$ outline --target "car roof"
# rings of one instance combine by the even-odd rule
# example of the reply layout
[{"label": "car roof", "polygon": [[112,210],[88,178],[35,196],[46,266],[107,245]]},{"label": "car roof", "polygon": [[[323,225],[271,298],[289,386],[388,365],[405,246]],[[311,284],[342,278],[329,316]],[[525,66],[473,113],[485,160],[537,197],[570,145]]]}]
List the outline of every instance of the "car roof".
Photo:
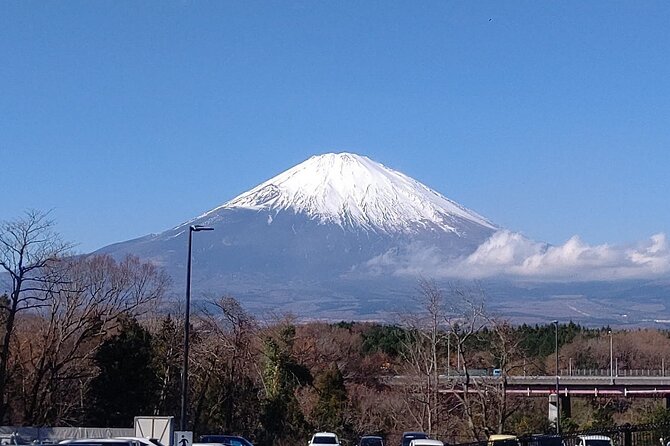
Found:
[{"label": "car roof", "polygon": [[608,436],[602,435],[582,435],[580,436],[577,437],[584,440],[610,440],[612,439]]},{"label": "car roof", "polygon": [[489,435],[489,443],[493,441],[501,441],[516,440],[520,439],[515,435],[505,434],[492,434],[494,435]]},{"label": "car roof", "polygon": [[[112,444],[123,445],[123,444],[128,445],[132,444],[128,441],[121,440],[109,441],[101,441],[94,439],[90,440],[71,442],[64,442],[66,443],[61,442],[58,444],[75,444],[79,446],[94,445],[108,445]],[[108,440],[110,439],[105,439]]]},{"label": "car roof", "polygon": [[313,435],[315,436],[329,436],[336,437],[336,434],[331,432],[318,432]]},{"label": "car roof", "polygon": [[109,438],[103,438],[101,439],[76,439],[66,440],[59,443],[60,444],[76,444],[81,446],[86,445],[107,444],[126,445],[130,445],[140,443],[136,440],[123,439]]},{"label": "car roof", "polygon": [[414,445],[433,446],[442,446],[445,444],[441,441],[433,439],[432,439],[425,438],[427,439],[413,439],[410,443],[410,445]]},{"label": "car roof", "polygon": [[238,435],[218,434],[205,434],[199,436],[200,443],[212,443],[223,444],[227,445],[234,442],[237,442],[245,444],[252,444],[251,441],[242,436]]},{"label": "car roof", "polygon": [[66,441],[69,443],[125,443],[130,443],[137,440],[133,439],[109,438],[82,438],[80,439],[71,439]]},{"label": "car roof", "polygon": [[364,435],[366,436],[362,436],[361,439],[367,438],[376,439],[382,439],[382,437],[381,436],[371,435]]}]

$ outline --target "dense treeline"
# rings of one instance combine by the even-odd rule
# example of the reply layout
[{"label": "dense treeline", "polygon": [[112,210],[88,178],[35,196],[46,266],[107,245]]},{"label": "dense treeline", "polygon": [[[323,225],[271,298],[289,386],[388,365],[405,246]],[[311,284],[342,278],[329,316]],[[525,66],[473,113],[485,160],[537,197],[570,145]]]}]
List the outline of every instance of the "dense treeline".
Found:
[{"label": "dense treeline", "polygon": [[[512,398],[505,394],[506,380],[465,380],[470,392],[450,394],[440,393],[441,375],[454,373],[468,376],[476,371],[500,369],[502,374],[554,374],[556,333],[558,328],[559,368],[608,368],[610,339],[616,346],[617,365],[621,368],[663,369],[670,350],[667,333],[651,330],[609,332],[609,328],[589,329],[573,323],[515,326],[486,312],[480,291],[461,288],[441,289],[432,282],[420,283],[415,311],[393,324],[300,322],[287,315],[272,321],[258,322],[236,299],[226,296],[194,305],[192,319],[188,410],[191,427],[197,434],[235,432],[266,446],[306,441],[314,430],[330,430],[351,441],[364,434],[383,434],[393,443],[404,430],[422,430],[451,443],[480,439],[493,432],[537,433],[549,430],[546,399]],[[43,213],[28,213],[24,218],[3,224],[0,234],[0,265],[11,279],[10,293],[0,297],[0,381],[2,425],[83,425],[130,427],[135,415],[179,415],[183,330],[182,309],[165,305],[166,277],[152,265],[131,257],[118,262],[106,256],[68,257],[68,246],[60,241]],[[631,412],[629,401],[607,398],[582,400],[562,426],[575,429],[668,418],[656,401],[646,402]]]}]

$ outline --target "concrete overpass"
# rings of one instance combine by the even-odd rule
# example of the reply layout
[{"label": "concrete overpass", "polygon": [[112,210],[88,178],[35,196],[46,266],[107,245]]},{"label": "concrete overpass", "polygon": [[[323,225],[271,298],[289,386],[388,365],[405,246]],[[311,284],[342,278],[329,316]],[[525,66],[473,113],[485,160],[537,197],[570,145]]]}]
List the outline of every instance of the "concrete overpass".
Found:
[{"label": "concrete overpass", "polygon": [[[510,375],[505,377],[501,376],[471,376],[469,377],[471,385],[470,392],[478,392],[477,385],[497,386],[504,379],[506,383],[506,393],[511,394],[542,397],[555,394],[558,386],[558,394],[563,397],[576,396],[602,396],[607,395],[629,397],[661,397],[670,396],[670,376],[579,376],[573,375],[545,376],[530,376]],[[438,383],[443,393],[460,393],[464,391],[465,375],[440,375]],[[391,378],[386,382],[392,385],[407,385],[421,381],[415,377],[399,375]]]},{"label": "concrete overpass", "polygon": [[[558,411],[557,403],[560,403],[561,411],[568,417],[571,413],[571,397],[606,396],[618,397],[657,398],[664,398],[665,408],[670,409],[670,376],[577,376],[573,375],[557,376],[514,376],[470,376],[471,385],[468,390],[472,392],[479,392],[481,385],[493,386],[501,384],[500,380],[505,380],[505,390],[507,394],[531,397],[545,397],[549,399],[549,418],[553,421]],[[442,375],[439,380],[442,393],[457,393],[465,391],[464,387],[465,377],[458,375]]]},{"label": "concrete overpass", "polygon": [[[615,376],[558,376],[558,393],[565,396],[576,395],[587,395],[591,396],[608,395],[639,397],[657,397],[670,395],[670,377],[660,376],[627,376],[623,377]],[[512,394],[526,394],[526,396],[556,394],[557,376],[507,376],[507,391]]]}]

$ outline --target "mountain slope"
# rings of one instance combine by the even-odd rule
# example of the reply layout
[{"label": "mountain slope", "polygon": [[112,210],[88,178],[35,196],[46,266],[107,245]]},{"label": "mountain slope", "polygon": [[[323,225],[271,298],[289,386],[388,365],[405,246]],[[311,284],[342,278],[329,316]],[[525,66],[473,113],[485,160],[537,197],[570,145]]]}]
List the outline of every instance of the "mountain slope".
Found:
[{"label": "mountain slope", "polygon": [[[314,299],[346,299],[354,306],[370,297],[370,280],[385,285],[378,288],[388,295],[398,282],[415,283],[415,278],[397,277],[383,266],[388,259],[425,252],[438,253],[440,257],[449,258],[471,253],[496,230],[496,226],[478,214],[452,201],[415,180],[362,156],[348,153],[315,156],[196,218],[162,233],[108,246],[99,251],[119,257],[129,253],[151,260],[165,267],[174,279],[177,287],[182,286],[185,271],[188,229],[191,224],[212,226],[215,231],[196,234],[193,246],[193,289],[244,294],[248,300],[266,299],[269,294],[278,302],[283,296],[300,294],[300,286]],[[416,264],[416,271],[420,274],[421,266]]]}]

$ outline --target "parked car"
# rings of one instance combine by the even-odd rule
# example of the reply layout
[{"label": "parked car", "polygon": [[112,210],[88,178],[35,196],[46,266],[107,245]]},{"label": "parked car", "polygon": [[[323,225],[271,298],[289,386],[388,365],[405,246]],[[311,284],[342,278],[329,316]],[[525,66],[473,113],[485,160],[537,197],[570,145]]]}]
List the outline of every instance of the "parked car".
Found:
[{"label": "parked car", "polygon": [[415,439],[427,439],[428,435],[427,434],[423,432],[413,431],[409,431],[403,433],[401,446],[409,446],[411,441]]},{"label": "parked car", "polygon": [[402,442],[399,446],[408,446],[411,441],[415,439],[428,438],[428,434],[424,432],[412,431],[408,431],[410,432],[403,432],[402,435]]},{"label": "parked car", "polygon": [[229,446],[254,446],[250,441],[243,437],[234,435],[226,435],[211,434],[207,435],[202,435],[200,438],[200,442],[205,443],[220,443]]},{"label": "parked car", "polygon": [[489,436],[488,441],[488,446],[519,446],[519,442],[518,437],[514,435],[500,434],[494,434]]},{"label": "parked car", "polygon": [[384,446],[383,438],[380,436],[366,435],[361,437],[359,441],[358,446]]},{"label": "parked car", "polygon": [[339,446],[340,442],[336,434],[329,432],[318,432],[313,435],[311,439],[308,443],[308,446],[318,446],[331,445],[335,445]]},{"label": "parked car", "polygon": [[611,438],[607,436],[601,435],[582,435],[577,437],[577,441],[576,446],[613,446]]}]

